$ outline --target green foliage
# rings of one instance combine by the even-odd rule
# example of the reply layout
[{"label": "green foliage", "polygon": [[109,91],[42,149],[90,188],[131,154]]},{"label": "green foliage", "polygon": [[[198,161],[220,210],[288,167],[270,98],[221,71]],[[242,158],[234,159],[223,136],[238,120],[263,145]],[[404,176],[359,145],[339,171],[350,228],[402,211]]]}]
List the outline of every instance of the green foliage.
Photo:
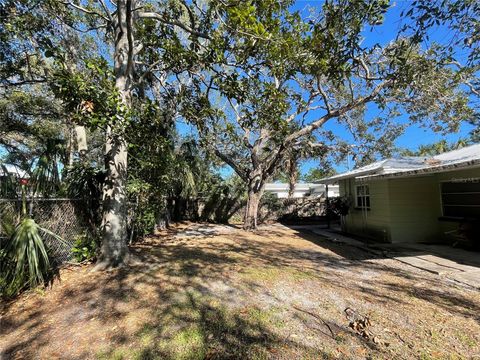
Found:
[{"label": "green foliage", "polygon": [[78,236],[74,243],[74,245],[72,249],[72,253],[74,257],[77,262],[81,262],[86,260],[88,261],[92,261],[96,258],[98,247],[98,242],[95,238],[88,234],[83,234]]},{"label": "green foliage", "polygon": [[327,211],[331,214],[335,216],[346,216],[349,212],[352,206],[352,202],[351,198],[343,196],[344,197],[335,197],[330,199],[328,204]]},{"label": "green foliage", "polygon": [[401,15],[409,18],[413,18],[414,22],[404,26],[405,33],[409,31],[414,34],[413,38],[418,42],[429,38],[430,30],[441,25],[445,26],[451,31],[444,31],[445,35],[443,47],[444,56],[449,57],[454,56],[455,47],[461,47],[464,51],[463,56],[468,55],[468,59],[469,65],[476,65],[480,59],[480,37],[478,30],[480,27],[480,6],[477,0],[448,0],[440,1],[418,0],[413,2],[409,8]]},{"label": "green foliage", "polygon": [[[98,156],[82,155],[78,166],[66,166],[68,130],[78,123],[129,146],[127,199],[134,207],[132,230],[141,235],[154,226],[155,218],[165,210],[165,202],[175,203],[174,218],[182,219],[187,201],[201,195],[217,206],[218,213],[230,213],[231,200],[240,196],[234,187],[229,195],[215,172],[214,153],[233,167],[244,182],[252,185],[253,170],[260,174],[260,184],[281,171],[286,159],[290,157],[290,183],[297,178],[297,160],[312,155],[309,142],[321,142],[322,152],[331,161],[353,154],[356,162],[365,162],[389,151],[406,126],[394,121],[401,113],[409,112],[409,123],[419,123],[438,131],[455,131],[463,120],[474,121],[476,115],[462,86],[477,70],[456,70],[454,66],[438,60],[444,49],[419,47],[418,33],[410,38],[398,37],[387,45],[363,41],[368,29],[382,23],[390,5],[388,0],[337,0],[321,2],[307,17],[301,12],[291,12],[292,0],[145,1],[131,13],[132,27],[126,30],[131,36],[127,53],[114,53],[120,23],[108,19],[119,15],[112,8],[95,1],[66,2],[56,1],[5,0],[0,6],[3,21],[0,25],[0,76],[6,89],[0,102],[0,147],[6,148],[13,160],[24,168],[36,165],[31,175],[35,192],[47,195],[62,192],[61,181],[66,179],[70,196],[99,200],[87,208],[98,210],[102,182]],[[472,0],[465,7],[458,0],[444,1],[435,6],[420,0],[411,5],[426,17],[417,18],[422,27],[429,27],[437,15],[447,22],[453,19],[443,10],[450,9],[452,16],[479,12]],[[180,117],[197,127],[199,140],[182,139],[175,132],[175,121]],[[353,136],[342,138],[331,130],[321,128],[328,121],[335,121]],[[119,73],[126,69],[129,74],[123,89],[117,89]],[[112,64],[121,57],[130,61],[127,67],[114,69]],[[381,115],[367,120],[367,109],[378,108]],[[61,180],[58,170],[64,164],[66,178]],[[223,215],[212,215],[208,218],[225,219]],[[140,16],[143,11],[157,16]],[[473,26],[479,21],[467,18]],[[462,33],[473,31],[461,28]]]},{"label": "green foliage", "polygon": [[283,200],[278,198],[276,194],[270,193],[265,193],[262,198],[261,204],[262,208],[266,208],[269,213],[280,213],[285,207],[286,206]]},{"label": "green foliage", "polygon": [[136,236],[134,237],[142,237],[146,235],[151,234],[155,228],[157,219],[157,215],[159,212],[157,208],[157,204],[147,204],[137,210],[135,216],[134,229]]},{"label": "green foliage", "polygon": [[420,145],[417,150],[412,150],[406,149],[400,150],[400,155],[405,156],[434,156],[446,152],[459,149],[470,144],[469,140],[460,140],[456,142],[452,143],[447,142],[447,140],[441,140],[435,143],[424,145]]},{"label": "green foliage", "polygon": [[237,175],[225,180],[218,179],[215,183],[211,184],[210,190],[204,193],[204,207],[201,216],[202,219],[206,221],[211,221],[219,223],[228,223],[231,218],[246,204],[246,188],[241,179]]},{"label": "green foliage", "polygon": [[117,90],[114,85],[115,84],[113,74],[106,60],[100,57],[86,59],[85,67],[80,70],[73,70],[66,65],[68,59],[61,59],[57,60],[56,70],[53,75],[51,86],[52,90],[57,97],[63,100],[66,110],[70,115],[75,123],[89,127],[91,129],[104,128],[108,125],[123,129],[129,124],[123,123],[119,124],[120,119],[127,119],[131,118],[126,114],[130,111],[125,109],[121,101]]},{"label": "green foliage", "polygon": [[165,202],[163,197],[158,198],[152,195],[153,194],[152,187],[147,183],[139,179],[133,179],[128,184],[127,189],[129,196],[132,201],[130,204],[130,212],[129,216],[131,219],[131,239],[135,240],[153,232],[156,226],[157,218],[164,210]]},{"label": "green foliage", "polygon": [[321,167],[313,168],[312,166],[306,174],[302,176],[302,180],[306,182],[315,182],[320,180],[326,177],[332,176],[336,174],[336,171],[332,168],[326,167],[328,168],[319,168]]},{"label": "green foliage", "polygon": [[41,227],[32,219],[28,218],[24,218],[14,229],[10,237],[2,247],[4,258],[0,266],[0,272],[4,286],[0,291],[4,296],[13,296],[27,287],[34,287],[48,282],[53,276],[52,268],[43,238],[46,235],[54,237],[60,241],[64,240],[48,230]]},{"label": "green foliage", "polygon": [[7,168],[4,164],[0,164],[0,173],[3,172],[3,175],[0,175],[0,198],[17,198],[19,189],[18,183],[16,178],[13,174],[9,174]]},{"label": "green foliage", "polygon": [[67,184],[67,194],[73,198],[96,199],[101,199],[102,184],[103,184],[105,175],[103,170],[86,163],[76,162],[72,166],[65,169],[65,181]]},{"label": "green foliage", "polygon": [[62,159],[65,154],[64,142],[59,139],[47,139],[45,142],[44,148],[35,165],[32,172],[32,177],[33,193],[46,197],[57,194],[60,190],[61,182],[59,167]]}]

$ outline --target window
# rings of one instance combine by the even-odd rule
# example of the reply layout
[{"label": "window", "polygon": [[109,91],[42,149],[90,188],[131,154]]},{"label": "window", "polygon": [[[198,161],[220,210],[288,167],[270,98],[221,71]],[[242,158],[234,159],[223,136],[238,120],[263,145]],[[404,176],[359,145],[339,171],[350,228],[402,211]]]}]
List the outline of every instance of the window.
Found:
[{"label": "window", "polygon": [[370,199],[369,186],[367,185],[357,185],[356,188],[356,207],[359,208],[366,209],[370,209]]},{"label": "window", "polygon": [[468,218],[480,218],[480,180],[476,179],[472,179],[469,181],[460,181],[445,182],[441,183],[442,209],[444,216]]}]

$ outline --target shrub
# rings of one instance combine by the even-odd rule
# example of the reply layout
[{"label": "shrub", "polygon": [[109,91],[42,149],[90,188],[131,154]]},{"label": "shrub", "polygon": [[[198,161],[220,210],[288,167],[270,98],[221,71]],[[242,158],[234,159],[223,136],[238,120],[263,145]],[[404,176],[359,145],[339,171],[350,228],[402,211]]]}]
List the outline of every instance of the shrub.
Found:
[{"label": "shrub", "polygon": [[98,243],[96,239],[88,234],[82,234],[76,238],[72,251],[74,257],[77,262],[88,261],[92,261],[96,259],[98,247]]},{"label": "shrub", "polygon": [[14,296],[27,287],[33,287],[47,283],[53,278],[54,272],[48,254],[47,248],[44,242],[44,236],[50,236],[59,241],[64,241],[62,238],[50,231],[40,226],[32,219],[27,216],[26,209],[26,197],[25,184],[22,184],[22,212],[21,216],[16,216],[13,210],[5,208],[1,209],[0,214],[0,225],[3,231],[6,235],[6,241],[0,242],[0,295],[8,297]]},{"label": "shrub", "polygon": [[336,216],[344,216],[348,214],[350,210],[352,203],[351,199],[348,197],[343,196],[341,197],[336,197],[329,200],[329,205],[327,211]]}]

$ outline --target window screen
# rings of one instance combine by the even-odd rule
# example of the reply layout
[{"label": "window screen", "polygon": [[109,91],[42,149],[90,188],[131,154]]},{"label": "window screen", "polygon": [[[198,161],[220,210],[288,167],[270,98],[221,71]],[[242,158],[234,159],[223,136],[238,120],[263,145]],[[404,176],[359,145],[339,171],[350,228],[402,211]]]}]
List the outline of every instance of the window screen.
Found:
[{"label": "window screen", "polygon": [[480,178],[478,181],[462,182],[445,182],[441,184],[442,205],[444,217],[445,216],[475,218],[480,218]]},{"label": "window screen", "polygon": [[357,185],[356,188],[356,207],[369,209],[370,207],[370,199],[369,186],[367,185]]}]

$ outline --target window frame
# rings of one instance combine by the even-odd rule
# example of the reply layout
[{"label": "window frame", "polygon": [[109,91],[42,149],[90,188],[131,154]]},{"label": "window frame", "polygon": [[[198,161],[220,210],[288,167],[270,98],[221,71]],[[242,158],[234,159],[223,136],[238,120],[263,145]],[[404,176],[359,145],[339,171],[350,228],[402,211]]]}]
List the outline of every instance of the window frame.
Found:
[{"label": "window frame", "polygon": [[455,202],[450,202],[453,200],[446,201],[446,198],[452,195],[461,196],[469,196],[474,195],[478,196],[480,193],[480,191],[476,190],[474,191],[466,189],[458,189],[445,191],[447,190],[444,188],[450,185],[450,187],[454,184],[476,184],[480,183],[480,178],[468,178],[464,179],[456,179],[444,180],[440,181],[439,186],[441,214],[442,217],[449,218],[465,219],[474,218],[479,218],[478,215],[454,213],[453,214],[449,211],[447,211],[447,208],[465,208],[472,207],[476,208],[480,207],[480,204],[463,204]]},{"label": "window frame", "polygon": [[[366,210],[370,210],[371,208],[371,196],[369,186],[369,184],[356,184],[355,187],[355,208],[357,209]],[[360,193],[360,189],[363,189],[362,193]]]}]

